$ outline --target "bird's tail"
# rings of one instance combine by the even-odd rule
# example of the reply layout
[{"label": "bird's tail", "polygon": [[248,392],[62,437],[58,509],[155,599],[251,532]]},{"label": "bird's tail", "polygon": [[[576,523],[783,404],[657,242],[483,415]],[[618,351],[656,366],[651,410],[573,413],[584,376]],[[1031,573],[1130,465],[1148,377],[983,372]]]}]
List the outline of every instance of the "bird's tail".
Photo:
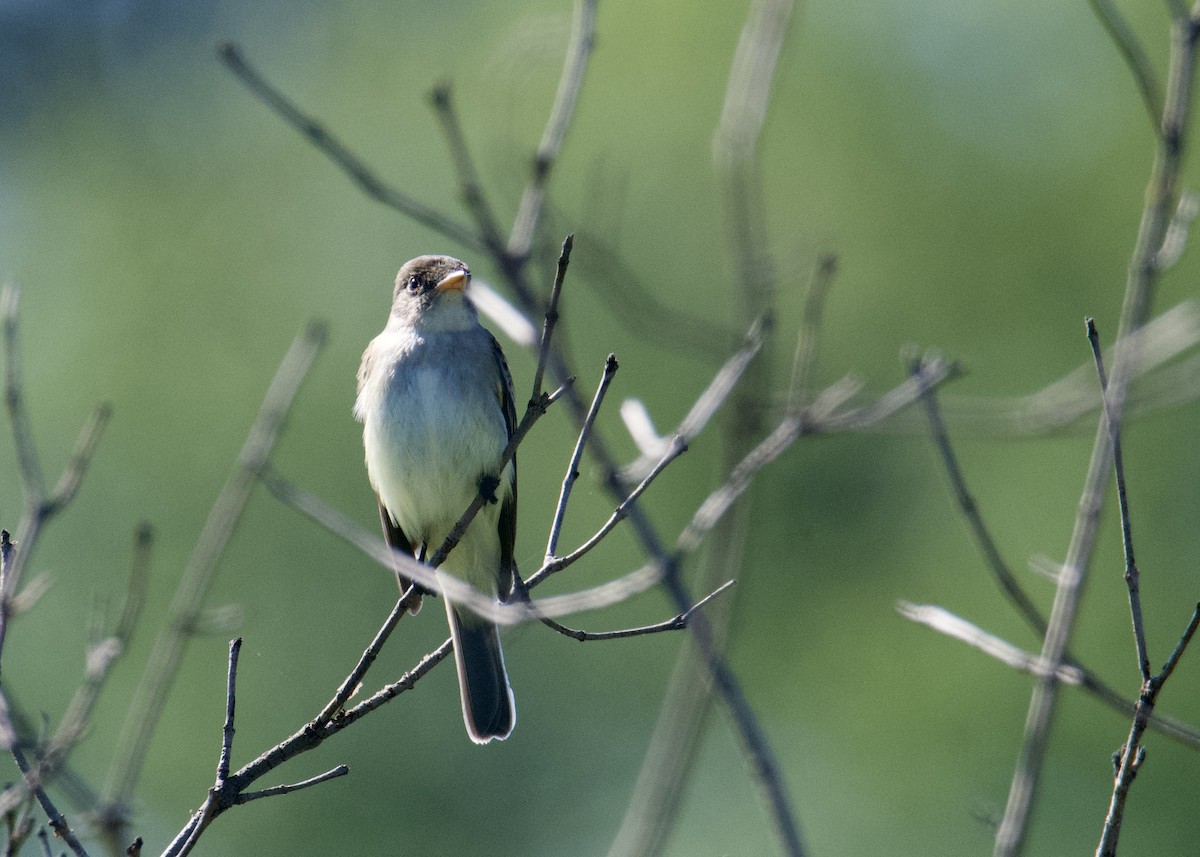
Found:
[{"label": "bird's tail", "polygon": [[497,625],[465,608],[459,608],[445,599],[454,648],[464,720],[470,738],[477,744],[506,739],[512,732],[516,719],[514,699],[506,672]]}]

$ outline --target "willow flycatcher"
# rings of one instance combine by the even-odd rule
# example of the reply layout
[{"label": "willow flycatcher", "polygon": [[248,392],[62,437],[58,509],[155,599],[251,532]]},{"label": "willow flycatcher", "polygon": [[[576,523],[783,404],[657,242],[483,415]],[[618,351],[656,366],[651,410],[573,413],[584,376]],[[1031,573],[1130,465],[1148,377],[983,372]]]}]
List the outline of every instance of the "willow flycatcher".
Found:
[{"label": "willow flycatcher", "polygon": [[[362,422],[367,472],[378,498],[385,536],[390,545],[421,560],[438,548],[479,491],[494,492],[440,568],[505,601],[511,594],[515,573],[513,561],[517,495],[515,457],[495,482],[494,471],[514,430],[516,419],[511,377],[499,343],[478,321],[476,310],[466,293],[471,274],[465,263],[447,256],[421,256],[404,264],[395,281],[392,306],[385,329],[366,347],[359,370],[355,416]],[[509,737],[515,723],[515,707],[495,623],[444,597],[454,647],[463,713],[469,737],[478,744]]]}]

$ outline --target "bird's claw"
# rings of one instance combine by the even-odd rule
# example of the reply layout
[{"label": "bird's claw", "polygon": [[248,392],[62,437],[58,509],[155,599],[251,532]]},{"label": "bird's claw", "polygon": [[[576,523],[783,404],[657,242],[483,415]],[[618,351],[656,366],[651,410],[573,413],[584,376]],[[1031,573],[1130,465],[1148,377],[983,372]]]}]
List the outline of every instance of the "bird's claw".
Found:
[{"label": "bird's claw", "polygon": [[479,484],[479,492],[486,502],[494,504],[499,502],[496,491],[500,483],[499,478],[486,474],[480,477]]}]

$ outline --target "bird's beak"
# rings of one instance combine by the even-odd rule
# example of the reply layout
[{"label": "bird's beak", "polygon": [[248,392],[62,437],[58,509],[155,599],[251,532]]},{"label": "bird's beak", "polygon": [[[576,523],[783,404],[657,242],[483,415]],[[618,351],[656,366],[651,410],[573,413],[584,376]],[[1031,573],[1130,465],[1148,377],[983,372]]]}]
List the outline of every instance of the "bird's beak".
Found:
[{"label": "bird's beak", "polygon": [[469,272],[462,270],[456,270],[445,277],[435,285],[435,290],[439,292],[454,291],[462,291],[466,286],[469,280]]}]

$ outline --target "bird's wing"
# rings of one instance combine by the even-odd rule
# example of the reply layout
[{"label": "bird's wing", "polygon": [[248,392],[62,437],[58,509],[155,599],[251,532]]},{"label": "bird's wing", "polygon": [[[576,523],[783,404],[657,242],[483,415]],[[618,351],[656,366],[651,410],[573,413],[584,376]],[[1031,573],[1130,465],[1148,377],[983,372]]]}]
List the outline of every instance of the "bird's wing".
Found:
[{"label": "bird's wing", "polygon": [[357,375],[357,394],[362,393],[373,364],[374,354],[373,342],[364,350]]},{"label": "bird's wing", "polygon": [[[500,597],[505,601],[511,595],[515,576],[517,572],[513,556],[516,527],[517,501],[517,478],[516,457],[515,452],[512,461],[512,476],[511,491],[505,496],[498,519],[498,529],[501,547],[501,566],[498,587]],[[492,354],[499,370],[498,397],[505,420],[507,438],[511,439],[516,427],[516,411],[511,374],[499,343],[491,336]]]},{"label": "bird's wing", "polygon": [[[379,509],[385,540],[390,547],[407,555],[415,557],[415,553],[410,541],[404,531],[392,518],[381,498],[379,504]],[[427,594],[437,594],[418,584],[419,594],[408,608],[408,612],[415,615],[421,609],[423,596]],[[397,581],[402,594],[415,582],[396,569]]]}]

